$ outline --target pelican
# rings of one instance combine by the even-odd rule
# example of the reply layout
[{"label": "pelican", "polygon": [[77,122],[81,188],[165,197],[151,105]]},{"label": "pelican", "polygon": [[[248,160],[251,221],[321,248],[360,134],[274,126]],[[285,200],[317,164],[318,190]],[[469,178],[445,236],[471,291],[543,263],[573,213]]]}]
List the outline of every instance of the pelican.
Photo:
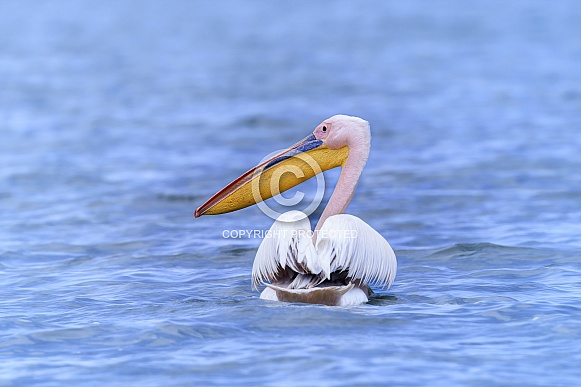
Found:
[{"label": "pelican", "polygon": [[395,279],[397,262],[394,252],[384,237],[358,217],[344,213],[352,199],[359,179],[368,159],[370,150],[371,134],[369,123],[361,118],[343,115],[335,115],[319,124],[312,134],[288,148],[276,154],[245,173],[218,192],[196,210],[194,216],[223,214],[251,206],[287,190],[326,170],[342,166],[337,184],[313,232],[307,214],[294,210],[281,214],[266,234],[257,251],[252,270],[252,287],[257,290],[260,285],[266,285],[259,298],[274,301],[311,303],[338,306],[348,306],[366,303],[371,292],[370,286],[375,285],[389,288]]}]

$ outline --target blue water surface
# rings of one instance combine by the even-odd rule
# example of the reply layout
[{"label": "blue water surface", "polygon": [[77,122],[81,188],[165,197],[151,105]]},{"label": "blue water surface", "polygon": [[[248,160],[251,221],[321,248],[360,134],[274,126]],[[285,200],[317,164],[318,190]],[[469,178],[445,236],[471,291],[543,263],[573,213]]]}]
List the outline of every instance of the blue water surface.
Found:
[{"label": "blue water surface", "polygon": [[[76,1],[0,1],[0,386],[78,386],[289,385],[572,386],[581,381],[581,22],[581,2],[493,1],[277,1]],[[362,116],[372,124],[372,152],[349,212],[360,217],[386,237],[398,255],[399,269],[395,284],[388,290],[378,289],[368,304],[349,308],[273,303],[260,300],[249,284],[258,238],[224,238],[224,230],[267,230],[273,222],[256,207],[223,216],[192,218],[196,207],[267,154],[304,138],[324,119],[338,113]],[[328,196],[339,172],[327,173]]]}]

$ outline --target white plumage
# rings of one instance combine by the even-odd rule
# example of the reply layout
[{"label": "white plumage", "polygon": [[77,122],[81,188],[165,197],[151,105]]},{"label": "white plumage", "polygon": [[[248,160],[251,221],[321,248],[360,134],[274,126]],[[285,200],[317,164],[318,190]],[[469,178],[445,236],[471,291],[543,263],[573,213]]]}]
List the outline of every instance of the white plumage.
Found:
[{"label": "white plumage", "polygon": [[280,216],[272,226],[257,251],[252,272],[253,286],[257,287],[261,283],[271,283],[261,294],[261,298],[283,301],[312,302],[334,305],[349,305],[367,302],[368,289],[367,284],[373,284],[388,287],[393,283],[397,268],[396,256],[388,242],[376,231],[356,216],[344,214],[329,216],[317,234],[315,245],[312,242],[310,224],[306,215],[299,211],[290,211]]}]

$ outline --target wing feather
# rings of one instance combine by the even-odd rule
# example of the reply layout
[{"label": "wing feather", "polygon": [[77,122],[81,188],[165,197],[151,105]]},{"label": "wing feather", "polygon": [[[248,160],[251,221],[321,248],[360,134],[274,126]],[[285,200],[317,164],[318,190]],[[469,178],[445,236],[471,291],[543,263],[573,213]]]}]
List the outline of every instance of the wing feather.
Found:
[{"label": "wing feather", "polygon": [[389,288],[394,281],[397,269],[397,262],[395,254],[387,241],[375,230],[359,218],[349,214],[342,214],[329,217],[322,226],[317,236],[316,249],[321,260],[330,262],[330,272],[348,271],[348,276],[354,279],[358,279],[367,284],[374,284]]},{"label": "wing feather", "polygon": [[322,265],[311,239],[311,230],[308,218],[305,214],[299,211],[290,211],[281,215],[272,226],[259,247],[253,264],[252,275],[253,288],[257,288],[259,284],[266,281],[271,282],[281,280],[281,275],[287,268],[298,274],[317,274],[324,272],[329,277],[328,270],[329,264]]}]

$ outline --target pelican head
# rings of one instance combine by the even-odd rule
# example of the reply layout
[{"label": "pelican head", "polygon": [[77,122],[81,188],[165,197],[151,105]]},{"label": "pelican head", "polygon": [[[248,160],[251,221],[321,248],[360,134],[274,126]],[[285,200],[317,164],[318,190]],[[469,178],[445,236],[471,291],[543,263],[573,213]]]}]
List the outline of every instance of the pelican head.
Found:
[{"label": "pelican head", "polygon": [[351,150],[355,148],[364,150],[363,157],[358,157],[357,162],[365,164],[369,151],[370,137],[370,127],[368,122],[360,118],[344,115],[336,115],[325,120],[307,137],[264,161],[240,176],[210,198],[195,211],[195,217],[227,213],[247,207],[270,198],[299,184],[324,171],[344,165]]},{"label": "pelican head", "polygon": [[316,127],[313,133],[316,139],[322,140],[324,144],[331,149],[339,149],[343,147],[352,147],[357,144],[369,144],[370,140],[370,127],[368,122],[358,117],[343,115],[336,115],[324,121]]}]

